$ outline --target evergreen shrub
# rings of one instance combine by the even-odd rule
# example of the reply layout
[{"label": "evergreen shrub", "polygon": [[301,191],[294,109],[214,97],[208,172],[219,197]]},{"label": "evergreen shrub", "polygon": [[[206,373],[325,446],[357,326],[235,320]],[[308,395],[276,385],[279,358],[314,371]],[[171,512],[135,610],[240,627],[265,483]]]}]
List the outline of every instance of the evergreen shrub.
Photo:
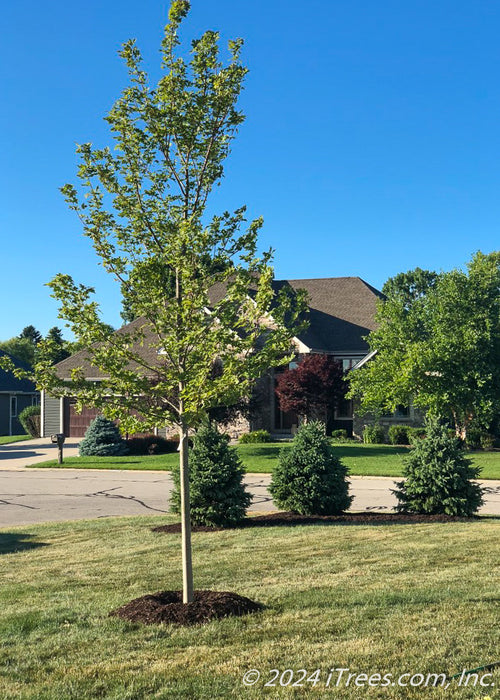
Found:
[{"label": "evergreen shrub", "polygon": [[110,420],[99,414],[90,424],[79,446],[79,452],[80,456],[119,456],[127,453],[127,449],[125,441],[121,437],[118,427]]},{"label": "evergreen shrub", "polygon": [[472,466],[472,461],[466,458],[460,442],[456,437],[450,437],[446,428],[433,418],[428,420],[426,437],[417,441],[414,447],[405,461],[404,474],[405,480],[397,483],[397,488],[394,492],[398,499],[397,511],[433,514],[443,514],[466,517],[474,515],[482,503],[482,491],[480,485],[471,481],[478,478],[480,469]]},{"label": "evergreen shrub", "polygon": [[[238,525],[243,519],[252,499],[251,495],[246,491],[243,483],[244,467],[235,449],[229,446],[229,436],[220,433],[214,425],[210,424],[200,428],[193,438],[193,446],[189,453],[189,470],[190,492],[191,520],[194,525],[217,527],[229,527]],[[180,473],[179,466],[173,469],[174,488],[171,497],[171,510],[176,513],[180,513]]]},{"label": "evergreen shrub", "polygon": [[281,448],[278,464],[274,471],[269,489],[276,505],[283,509],[306,515],[332,515],[341,513],[349,508],[353,497],[349,496],[348,469],[335,455],[322,423],[314,421],[301,426],[295,436],[291,448]]}]

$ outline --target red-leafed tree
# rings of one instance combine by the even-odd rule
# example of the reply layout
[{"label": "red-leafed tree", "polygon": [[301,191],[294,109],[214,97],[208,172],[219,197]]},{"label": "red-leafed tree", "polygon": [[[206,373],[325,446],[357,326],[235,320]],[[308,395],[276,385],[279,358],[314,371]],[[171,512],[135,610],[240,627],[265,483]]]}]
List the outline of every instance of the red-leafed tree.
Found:
[{"label": "red-leafed tree", "polygon": [[282,411],[296,413],[301,417],[309,419],[314,418],[326,421],[329,415],[339,404],[344,398],[348,388],[343,369],[342,364],[329,355],[317,354],[307,354],[295,368],[285,370],[277,379],[276,394]]}]

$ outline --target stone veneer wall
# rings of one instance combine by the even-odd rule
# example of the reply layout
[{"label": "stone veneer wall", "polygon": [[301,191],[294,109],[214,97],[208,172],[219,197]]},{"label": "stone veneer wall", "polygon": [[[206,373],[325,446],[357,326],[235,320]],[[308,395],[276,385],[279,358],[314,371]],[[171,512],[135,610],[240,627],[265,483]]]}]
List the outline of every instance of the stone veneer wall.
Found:
[{"label": "stone veneer wall", "polygon": [[[227,434],[234,440],[238,439],[242,434],[255,430],[262,429],[272,432],[272,413],[274,409],[273,398],[273,388],[274,378],[272,372],[268,372],[256,382],[253,394],[253,399],[255,403],[255,410],[250,418],[240,415],[235,420],[228,424],[219,426],[221,431]],[[178,435],[178,428],[174,427],[167,427],[167,428],[157,432],[168,439]]]}]

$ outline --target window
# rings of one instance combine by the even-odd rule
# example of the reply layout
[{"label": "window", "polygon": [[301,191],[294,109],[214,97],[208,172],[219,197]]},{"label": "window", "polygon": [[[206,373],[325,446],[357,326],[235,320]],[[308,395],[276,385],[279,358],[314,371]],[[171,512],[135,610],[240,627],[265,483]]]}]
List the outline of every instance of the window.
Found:
[{"label": "window", "polygon": [[15,396],[11,396],[10,410],[10,414],[12,418],[17,417],[17,397]]},{"label": "window", "polygon": [[33,395],[31,399],[32,405],[35,406],[39,405],[40,401],[39,396],[37,395]]},{"label": "window", "polygon": [[355,358],[344,358],[341,360],[344,372],[346,372],[352,369],[352,367],[358,363],[360,359],[363,359],[361,357],[357,357]]},{"label": "window", "polygon": [[409,406],[402,405],[398,405],[394,414],[395,417],[407,417],[410,415],[410,411]]},{"label": "window", "polygon": [[408,405],[399,404],[394,412],[386,412],[382,414],[382,418],[407,418],[411,417],[410,408]]},{"label": "window", "polygon": [[339,404],[336,413],[336,418],[353,418],[353,408],[351,400],[343,399]]}]

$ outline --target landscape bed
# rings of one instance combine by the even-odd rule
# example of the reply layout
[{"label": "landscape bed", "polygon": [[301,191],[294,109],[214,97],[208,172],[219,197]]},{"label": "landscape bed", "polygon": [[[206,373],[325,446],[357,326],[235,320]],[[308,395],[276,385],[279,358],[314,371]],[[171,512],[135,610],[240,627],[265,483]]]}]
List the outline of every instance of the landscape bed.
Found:
[{"label": "landscape bed", "polygon": [[[408,454],[410,448],[387,445],[368,445],[349,442],[341,444],[334,444],[334,451],[345,463],[353,476],[379,476],[398,477],[402,476],[404,456]],[[178,462],[178,453],[164,455],[108,457],[66,457],[63,465],[69,468],[92,469],[159,470],[170,471]],[[262,443],[239,445],[236,448],[248,473],[271,473],[277,463],[279,452],[282,447],[288,449],[291,443]],[[467,453],[475,465],[481,468],[481,479],[500,479],[500,449],[491,452],[481,451]],[[56,459],[30,466],[34,468],[53,468],[58,466]]]},{"label": "landscape bed", "polygon": [[[344,667],[361,674],[457,673],[496,661],[498,634],[498,554],[499,518],[481,518],[474,521],[371,526],[357,525],[254,528],[193,535],[195,587],[204,590],[232,591],[264,605],[263,611],[189,627],[133,624],[108,615],[111,611],[140,596],[162,590],[180,589],[180,537],[151,532],[152,527],[174,521],[174,516],[105,519],[0,530],[2,585],[0,592],[0,666],[0,697],[16,699],[107,698],[120,700],[196,698],[335,697],[471,699],[494,697],[493,688],[460,688],[452,681],[448,689],[348,687],[324,689],[328,669]],[[310,682],[300,687],[264,687],[272,669],[321,669],[321,680],[314,688]],[[259,669],[263,679],[248,689],[242,685],[243,674],[250,669]],[[500,669],[494,669],[490,682],[500,683]]]}]

